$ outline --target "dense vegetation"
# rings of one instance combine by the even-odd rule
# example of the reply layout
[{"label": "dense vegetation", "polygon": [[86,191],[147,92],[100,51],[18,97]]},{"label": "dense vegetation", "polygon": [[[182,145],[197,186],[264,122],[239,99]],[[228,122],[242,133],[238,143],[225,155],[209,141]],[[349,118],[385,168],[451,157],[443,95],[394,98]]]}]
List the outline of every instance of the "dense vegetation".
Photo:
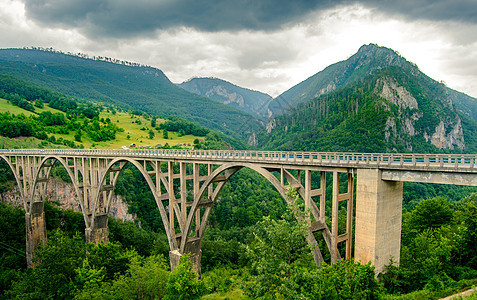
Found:
[{"label": "dense vegetation", "polygon": [[[277,125],[269,136],[263,130],[259,140],[266,141],[265,148],[281,150],[298,150],[341,151],[374,152],[388,147],[384,139],[384,132],[386,121],[390,114],[380,102],[377,96],[368,92],[370,88],[361,87],[350,90],[346,90],[321,97],[317,100],[299,106],[289,114],[278,117],[275,121]],[[357,112],[356,107],[360,107]]]},{"label": "dense vegetation", "polygon": [[211,130],[188,121],[183,118],[176,116],[171,116],[163,123],[159,124],[159,129],[163,130],[179,132],[182,136],[183,135],[189,134],[197,136],[206,136]]},{"label": "dense vegetation", "polygon": [[381,275],[382,282],[386,290],[391,293],[407,293],[424,288],[422,292],[413,292],[418,299],[434,293],[435,296],[443,295],[442,291],[455,287],[477,277],[476,251],[477,233],[476,221],[477,209],[477,198],[475,194],[457,202],[452,203],[442,198],[429,198],[419,203],[412,212],[408,212],[403,215],[401,258],[400,266],[389,265],[386,274]]},{"label": "dense vegetation", "polygon": [[24,213],[21,209],[0,203],[0,222],[3,230],[0,234],[0,274],[1,298],[63,298],[94,299],[98,298],[119,299],[126,297],[170,299],[192,299],[211,293],[243,298],[247,295],[252,298],[321,299],[376,299],[411,293],[412,297],[423,299],[436,299],[476,283],[472,280],[477,277],[477,197],[474,195],[453,203],[441,198],[428,198],[419,203],[412,211],[403,214],[401,262],[399,267],[390,264],[386,274],[380,275],[380,282],[376,281],[372,266],[344,260],[332,266],[324,264],[320,270],[315,267],[305,238],[307,225],[305,221],[297,221],[290,210],[285,209],[280,217],[263,217],[254,225],[241,228],[220,224],[228,230],[208,230],[203,243],[203,278],[199,282],[190,264],[186,262],[173,272],[169,271],[167,242],[163,233],[139,228],[132,223],[109,219],[110,243],[96,246],[84,242],[84,223],[82,215],[68,210],[61,210],[54,203],[45,205],[48,235],[48,244],[36,251],[36,259],[41,262],[34,270],[25,269],[24,250]]}]

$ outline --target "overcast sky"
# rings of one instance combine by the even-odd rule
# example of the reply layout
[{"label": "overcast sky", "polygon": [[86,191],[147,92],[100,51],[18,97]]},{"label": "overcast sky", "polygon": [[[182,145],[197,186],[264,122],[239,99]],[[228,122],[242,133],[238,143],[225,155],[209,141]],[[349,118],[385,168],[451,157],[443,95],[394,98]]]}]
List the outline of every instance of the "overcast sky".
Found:
[{"label": "overcast sky", "polygon": [[357,51],[361,45],[372,43],[391,48],[418,65],[423,72],[437,80],[446,82],[450,87],[477,98],[477,0],[323,0],[319,1],[305,0],[60,0],[0,0],[0,48],[32,46],[51,47],[66,52],[85,53],[91,56],[105,56],[144,64],[159,68],[174,82],[179,83],[194,77],[217,77],[241,86],[265,92],[275,96],[333,63],[346,59]]}]

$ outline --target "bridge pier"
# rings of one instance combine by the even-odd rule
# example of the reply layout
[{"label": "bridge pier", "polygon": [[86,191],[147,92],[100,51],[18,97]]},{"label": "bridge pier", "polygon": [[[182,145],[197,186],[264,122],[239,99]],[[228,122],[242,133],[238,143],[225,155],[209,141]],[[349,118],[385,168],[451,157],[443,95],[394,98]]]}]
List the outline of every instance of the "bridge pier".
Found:
[{"label": "bridge pier", "polygon": [[34,252],[40,244],[45,245],[47,237],[46,234],[46,228],[44,208],[44,202],[33,202],[32,207],[30,212],[26,212],[25,216],[26,230],[26,252],[27,266],[32,267],[34,266],[33,262]]},{"label": "bridge pier", "polygon": [[[193,266],[193,269],[200,277],[201,273],[201,256],[202,252],[200,248],[200,246],[197,247],[189,252],[185,253],[186,254],[190,255],[189,258]],[[170,260],[171,271],[175,271],[173,270],[179,265],[181,257],[185,254],[181,254],[177,249],[169,252]]]},{"label": "bridge pier", "polygon": [[400,254],[401,231],[402,215],[403,182],[395,181],[386,181],[382,180],[382,170],[376,169],[357,169],[357,176],[356,218],[355,225],[355,260],[364,263],[371,262],[375,267],[376,274],[383,272],[385,265],[389,264],[391,258],[399,264]]},{"label": "bridge pier", "polygon": [[108,215],[106,214],[102,214],[104,215],[100,215],[96,216],[94,221],[93,226],[85,229],[85,234],[86,242],[89,243],[91,242],[97,245],[98,244],[102,242],[106,244],[109,240],[109,230],[107,224],[108,219]]}]

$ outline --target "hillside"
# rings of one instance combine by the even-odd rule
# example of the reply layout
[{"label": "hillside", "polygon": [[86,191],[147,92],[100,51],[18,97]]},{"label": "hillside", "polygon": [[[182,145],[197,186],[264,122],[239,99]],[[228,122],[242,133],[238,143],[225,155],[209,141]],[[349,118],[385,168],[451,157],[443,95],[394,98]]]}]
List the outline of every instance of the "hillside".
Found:
[{"label": "hillside", "polygon": [[[393,66],[380,68],[372,74],[344,87],[315,98],[310,101],[302,103],[285,114],[277,117],[257,136],[263,148],[280,150],[383,152],[477,152],[477,141],[475,137],[477,130],[477,123],[470,118],[472,114],[463,114],[460,109],[464,104],[457,105],[449,94],[449,89],[442,84],[431,79],[408,63],[401,66]],[[369,57],[370,62],[377,63],[378,58]]]},{"label": "hillside", "polygon": [[77,101],[57,92],[35,86],[13,77],[0,74],[0,147],[5,148],[32,148],[55,147],[84,148],[101,148],[116,149],[134,144],[138,147],[154,147],[158,145],[165,147],[197,148],[212,147],[222,149],[230,147],[243,147],[241,143],[231,138],[222,136],[211,130],[176,116],[171,116],[166,119],[149,115],[138,110],[126,111],[116,106],[90,101]]},{"label": "hillside", "polygon": [[[137,109],[152,115],[163,116],[178,115],[212,129],[220,131],[238,138],[245,138],[246,134],[243,129],[243,124],[254,118],[250,115],[237,109],[197,95],[186,91],[171,83],[161,70],[155,68],[117,61],[107,58],[93,59],[50,51],[31,49],[0,49],[0,74],[7,74],[38,86],[48,88],[74,98],[88,99],[116,105],[129,109]],[[255,128],[254,122],[251,128]]]},{"label": "hillside", "polygon": [[[148,145],[153,147],[158,144],[164,145],[167,144],[172,147],[181,145],[185,148],[192,148],[194,140],[197,138],[203,140],[204,137],[189,135],[179,135],[178,132],[168,132],[168,139],[164,139],[161,131],[158,131],[151,127],[151,117],[144,115],[139,116],[125,112],[117,112],[108,109],[101,112],[98,116],[99,120],[108,120],[112,124],[117,124],[120,129],[115,135],[114,139],[103,141],[95,141],[86,135],[82,136],[80,142],[75,143],[78,147],[102,149],[119,149],[123,146],[128,146],[133,143],[138,147]],[[17,148],[60,147],[55,143],[51,143],[52,140],[57,141],[69,141],[74,142],[78,130],[60,130],[61,126],[50,126],[49,138],[43,141],[38,138],[30,136],[21,136],[13,138],[0,136],[0,145],[4,148]],[[36,108],[34,113],[15,106],[4,99],[0,98],[0,113],[23,114],[31,118],[35,118],[39,116],[44,112],[50,112],[55,115],[64,115],[66,120],[66,114],[56,109],[53,109],[48,106],[41,108]],[[159,126],[167,120],[157,119],[156,121]],[[150,139],[149,132],[152,129],[155,135]],[[3,123],[4,117],[0,115],[0,124]],[[25,121],[33,123],[32,119],[26,119]],[[71,144],[64,147],[71,147]]]},{"label": "hillside", "polygon": [[[300,83],[294,86],[277,97],[270,103],[269,108],[274,115],[278,115],[286,112],[299,104],[359,82],[368,76],[376,74],[389,67],[396,67],[408,74],[420,77],[420,79],[426,81],[426,84],[433,84],[431,79],[424,75],[415,64],[409,62],[403,57],[391,49],[378,46],[374,44],[370,44],[361,46],[358,52],[346,60],[331,65]],[[477,102],[474,98],[445,87],[442,91],[455,106],[458,110],[473,119],[477,121]]]},{"label": "hillside", "polygon": [[263,118],[267,117],[267,108],[268,104],[273,98],[267,94],[237,86],[227,81],[216,78],[194,78],[177,85],[180,87],[192,93],[206,97],[226,105],[229,105],[253,115],[258,118]]}]

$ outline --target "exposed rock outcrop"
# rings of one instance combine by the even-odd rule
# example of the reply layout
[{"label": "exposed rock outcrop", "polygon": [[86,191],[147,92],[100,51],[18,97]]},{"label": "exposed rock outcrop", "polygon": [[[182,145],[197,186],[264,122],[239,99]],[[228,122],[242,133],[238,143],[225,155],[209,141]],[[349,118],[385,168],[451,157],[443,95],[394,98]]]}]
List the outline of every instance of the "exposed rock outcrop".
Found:
[{"label": "exposed rock outcrop", "polygon": [[237,86],[227,81],[216,78],[193,78],[178,85],[182,88],[188,91],[208,98],[223,104],[233,106],[252,115],[261,119],[267,116],[267,103],[273,99],[269,95]]},{"label": "exposed rock outcrop", "polygon": [[[450,125],[446,125],[442,120],[436,128],[434,133],[430,138],[427,134],[425,135],[426,141],[430,141],[433,145],[441,149],[454,149],[454,146],[462,150],[465,146],[461,122],[460,118],[457,118],[457,122],[454,126]],[[450,132],[446,129],[452,126]]]},{"label": "exposed rock outcrop", "polygon": [[256,133],[255,132],[251,132],[253,133],[249,136],[247,144],[251,146],[255,146],[254,147],[258,146],[258,141],[256,135]]},{"label": "exposed rock outcrop", "polygon": [[240,95],[234,92],[230,93],[222,86],[218,85],[213,87],[213,88],[206,92],[205,96],[210,98],[211,97],[215,95],[221,96],[225,98],[226,100],[222,103],[227,105],[228,104],[235,103],[239,105],[240,107],[244,107],[245,106],[243,97]]},{"label": "exposed rock outcrop", "polygon": [[331,92],[335,90],[336,90],[336,86],[335,82],[329,82],[327,86],[319,90],[313,97],[318,97],[324,94],[330,93]]},{"label": "exposed rock outcrop", "polygon": [[[398,85],[391,77],[377,80],[375,91],[379,96],[398,107],[398,114],[394,116],[389,117],[386,123],[385,132],[385,138],[388,143],[392,136],[403,141],[405,136],[422,136],[428,142],[440,149],[455,149],[453,148],[465,149],[465,144],[461,121],[458,115],[455,115],[454,120],[440,120],[439,124],[434,128],[427,129],[428,131],[433,132],[430,136],[427,131],[420,132],[416,130],[415,125],[418,120],[423,117],[423,113],[419,109],[418,101],[407,89]],[[444,95],[443,104],[451,109],[452,104],[446,95]],[[387,110],[391,110],[390,106],[386,106]]]},{"label": "exposed rock outcrop", "polygon": [[377,93],[383,98],[394,104],[398,105],[400,110],[408,108],[409,109],[418,109],[418,103],[416,99],[412,95],[412,94],[403,87],[398,85],[394,80],[387,78],[384,80],[380,78],[377,82],[377,87],[382,86],[381,91]]},{"label": "exposed rock outcrop", "polygon": [[266,128],[267,133],[270,133],[275,127],[276,129],[277,124],[276,123],[276,119],[272,119],[267,123]]}]

